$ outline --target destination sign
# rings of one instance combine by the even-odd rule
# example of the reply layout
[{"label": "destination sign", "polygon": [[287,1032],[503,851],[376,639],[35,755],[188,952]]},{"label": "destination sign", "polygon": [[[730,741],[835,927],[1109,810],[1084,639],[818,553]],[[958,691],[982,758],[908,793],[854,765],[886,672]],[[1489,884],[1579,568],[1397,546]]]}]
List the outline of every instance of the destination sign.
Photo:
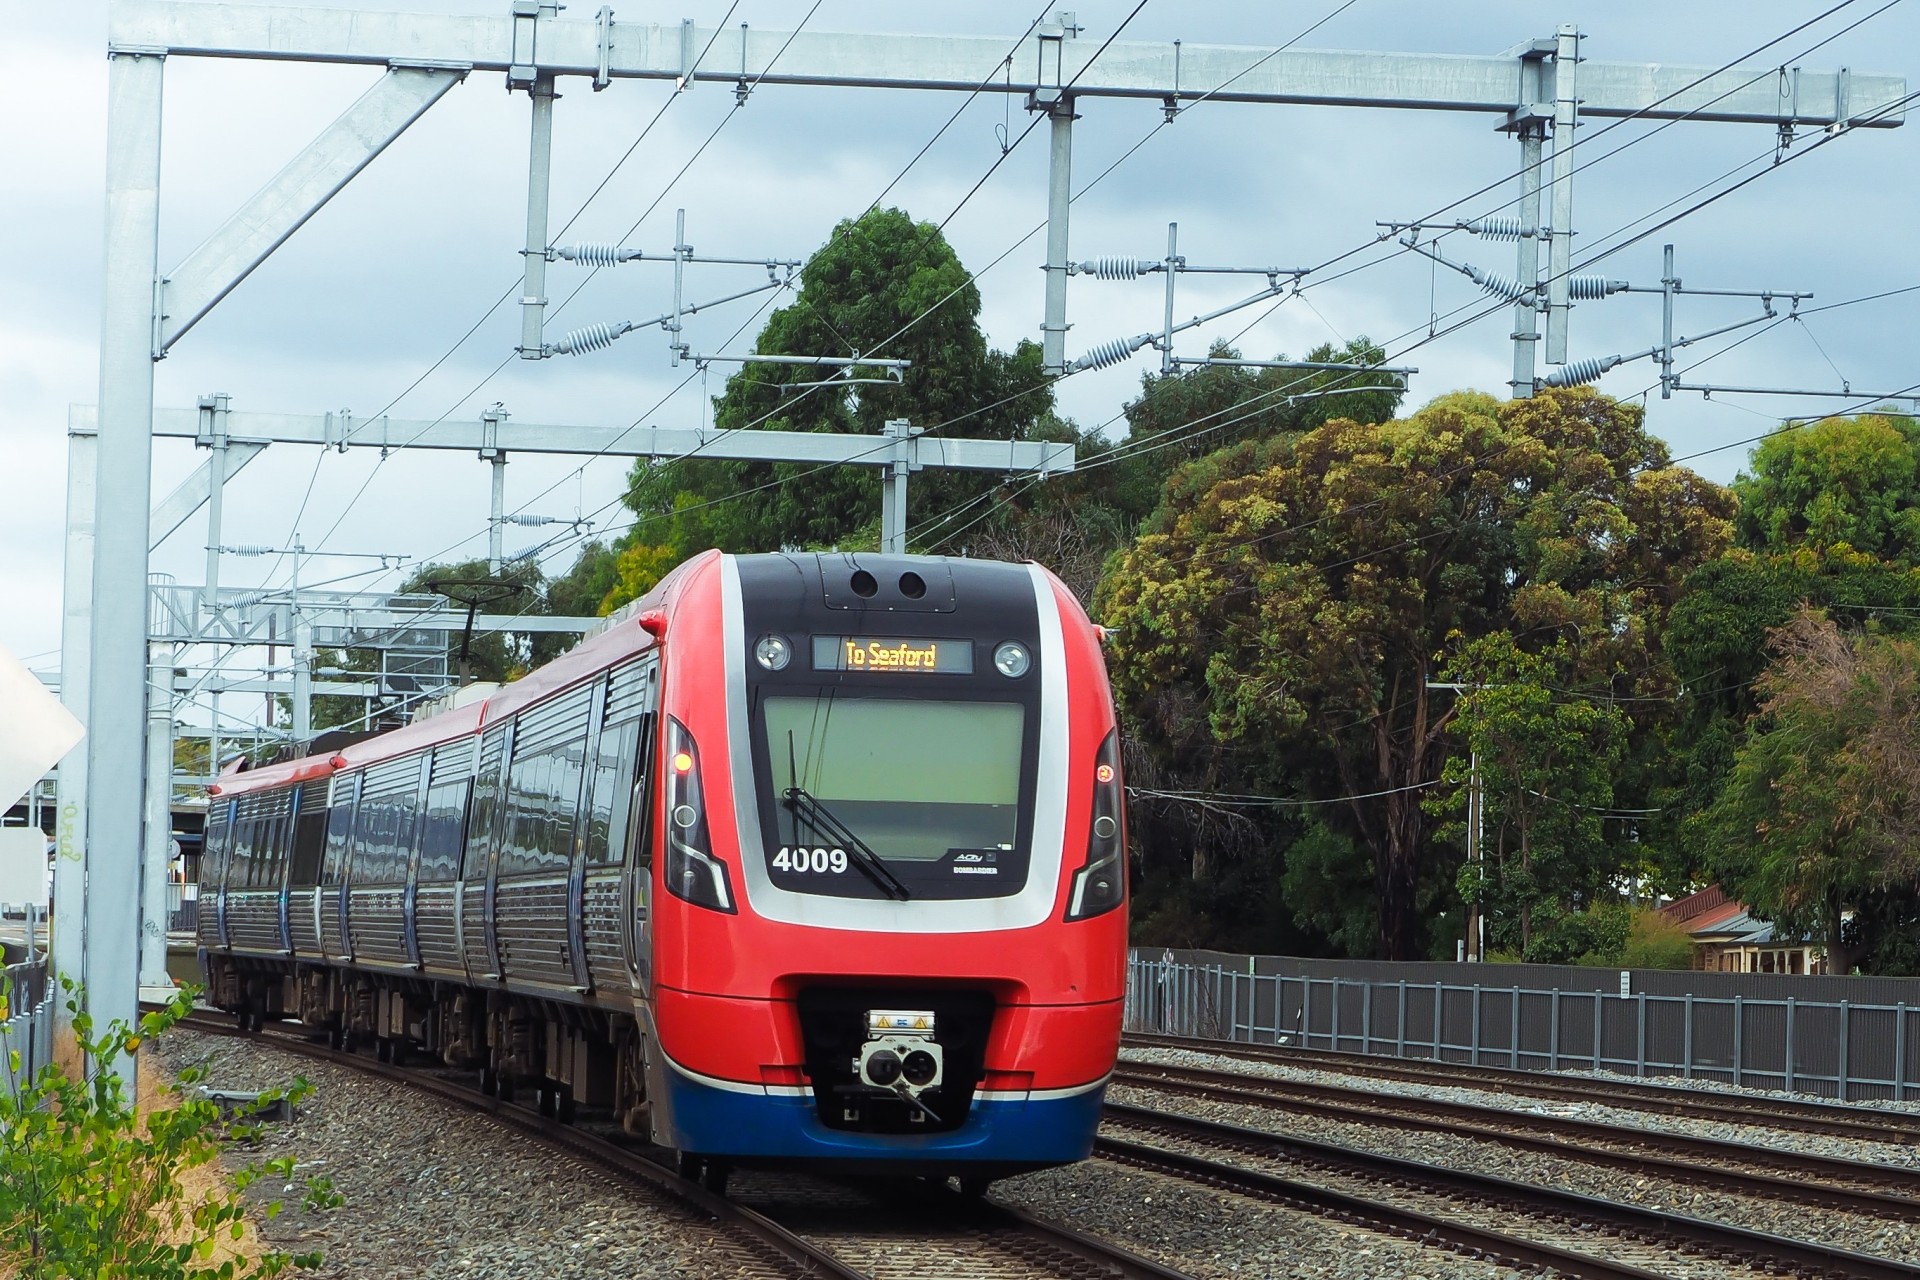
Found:
[{"label": "destination sign", "polygon": [[924,673],[971,674],[973,670],[973,645],[971,641],[948,639],[912,639],[817,635],[812,638],[814,670],[888,673]]}]

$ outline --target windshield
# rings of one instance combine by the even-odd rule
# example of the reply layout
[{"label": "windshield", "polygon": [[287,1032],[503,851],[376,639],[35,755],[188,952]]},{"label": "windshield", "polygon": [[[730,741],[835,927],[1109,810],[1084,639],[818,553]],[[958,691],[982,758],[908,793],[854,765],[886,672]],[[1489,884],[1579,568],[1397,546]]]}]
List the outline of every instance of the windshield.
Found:
[{"label": "windshield", "polygon": [[1025,709],[1017,703],[850,697],[829,692],[814,696],[767,696],[762,707],[776,846],[810,847],[830,842],[808,822],[805,808],[783,802],[790,788],[799,788],[889,864],[914,864],[949,875],[999,875],[1017,841]]}]

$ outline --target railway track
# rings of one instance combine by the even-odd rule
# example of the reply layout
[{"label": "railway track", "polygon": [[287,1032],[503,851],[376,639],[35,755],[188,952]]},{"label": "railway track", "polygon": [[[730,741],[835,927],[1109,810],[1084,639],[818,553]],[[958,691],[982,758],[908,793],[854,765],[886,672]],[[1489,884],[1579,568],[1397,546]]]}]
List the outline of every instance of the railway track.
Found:
[{"label": "railway track", "polygon": [[[725,1197],[663,1165],[647,1150],[613,1136],[566,1124],[483,1092],[461,1072],[403,1067],[324,1045],[290,1024],[268,1024],[256,1037],[280,1049],[398,1082],[495,1120],[560,1153],[648,1186],[716,1222],[734,1250],[766,1273],[832,1280],[932,1280],[943,1275],[970,1280],[1193,1280],[1184,1274],[1078,1231],[1007,1206],[966,1197],[943,1185],[913,1182],[835,1182],[802,1175],[740,1174],[733,1193]],[[182,1024],[192,1030],[231,1036],[240,1035],[230,1018],[197,1012]]]},{"label": "railway track", "polygon": [[1173,1049],[1330,1072],[1563,1101],[1595,1103],[1675,1117],[1777,1129],[1897,1145],[1920,1145],[1920,1115],[1879,1108],[1760,1095],[1720,1095],[1671,1086],[1465,1064],[1131,1033],[1123,1041],[1124,1048]]},{"label": "railway track", "polygon": [[1368,1091],[1364,1085],[1327,1085],[1160,1064],[1123,1064],[1114,1074],[1114,1083],[1219,1102],[1257,1106],[1378,1127],[1389,1126],[1456,1135],[1555,1157],[1616,1168],[1717,1190],[1909,1221],[1920,1219],[1920,1170],[1808,1154],[1758,1145],[1455,1102]]},{"label": "railway track", "polygon": [[1108,1103],[1098,1156],[1271,1202],[1307,1206],[1369,1227],[1572,1277],[1679,1277],[1694,1280],[1790,1275],[1868,1280],[1920,1280],[1918,1265],[1541,1186],[1396,1158],[1118,1103]]}]

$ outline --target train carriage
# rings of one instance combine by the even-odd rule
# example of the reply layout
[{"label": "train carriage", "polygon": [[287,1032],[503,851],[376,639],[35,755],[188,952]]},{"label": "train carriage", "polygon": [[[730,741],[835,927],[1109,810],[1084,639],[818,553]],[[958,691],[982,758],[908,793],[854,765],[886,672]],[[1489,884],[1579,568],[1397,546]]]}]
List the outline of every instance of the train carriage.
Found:
[{"label": "train carriage", "polygon": [[1119,1038],[1125,969],[1125,826],[1117,733],[1096,630],[1058,580],[1038,566],[944,558],[839,554],[722,555],[711,551],[686,563],[594,638],[486,700],[340,750],[223,779],[210,801],[200,943],[213,1001],[247,1021],[287,1016],[347,1038],[480,1068],[490,1089],[535,1092],[544,1108],[602,1107],[717,1177],[730,1164],[791,1162],[984,1179],[1086,1157]]}]

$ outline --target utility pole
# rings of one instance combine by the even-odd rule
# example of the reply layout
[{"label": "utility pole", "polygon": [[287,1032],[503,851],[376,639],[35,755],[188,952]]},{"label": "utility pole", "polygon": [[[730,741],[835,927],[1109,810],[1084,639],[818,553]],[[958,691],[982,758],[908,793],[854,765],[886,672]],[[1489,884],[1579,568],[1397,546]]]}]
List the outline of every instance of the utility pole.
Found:
[{"label": "utility pole", "polygon": [[[1467,864],[1475,870],[1475,899],[1466,904],[1465,957],[1468,963],[1484,962],[1487,930],[1486,914],[1480,898],[1484,885],[1484,798],[1477,749],[1470,746],[1468,809],[1466,821]],[[1456,682],[1427,681],[1428,690],[1442,689],[1473,694],[1485,686]]]}]

